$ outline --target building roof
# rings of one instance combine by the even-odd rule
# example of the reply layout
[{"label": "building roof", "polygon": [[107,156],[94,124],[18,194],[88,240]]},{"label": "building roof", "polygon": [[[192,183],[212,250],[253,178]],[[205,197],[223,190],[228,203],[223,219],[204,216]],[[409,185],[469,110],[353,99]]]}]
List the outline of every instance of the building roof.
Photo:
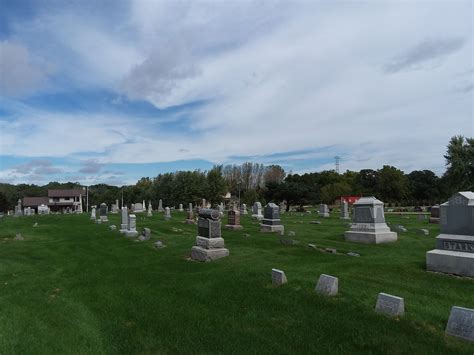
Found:
[{"label": "building roof", "polygon": [[82,189],[49,189],[48,192],[48,197],[78,197],[83,194],[83,193]]},{"label": "building roof", "polygon": [[43,205],[41,204],[48,205],[49,203],[49,198],[47,197],[24,197],[23,200],[23,206],[30,207],[34,206],[38,206]]}]

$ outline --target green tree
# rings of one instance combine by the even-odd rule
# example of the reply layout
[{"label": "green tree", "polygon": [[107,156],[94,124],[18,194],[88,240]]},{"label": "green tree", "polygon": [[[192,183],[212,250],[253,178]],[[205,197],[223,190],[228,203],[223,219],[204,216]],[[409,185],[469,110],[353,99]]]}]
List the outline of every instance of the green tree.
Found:
[{"label": "green tree", "polygon": [[222,174],[222,166],[215,166],[207,173],[207,177],[206,179],[207,183],[206,196],[209,202],[213,205],[218,203],[222,201],[222,196],[226,193],[227,185],[225,180]]},{"label": "green tree", "polygon": [[394,201],[401,202],[407,199],[409,195],[409,182],[407,177],[404,172],[392,166],[385,165],[382,169],[378,170],[377,179],[377,194],[380,199],[385,202]]},{"label": "green tree", "polygon": [[411,196],[420,203],[425,201],[431,203],[433,203],[440,200],[439,181],[440,179],[433,172],[429,170],[423,170],[421,171],[413,171],[407,175],[409,181],[410,187]]},{"label": "green tree", "polygon": [[457,191],[474,190],[474,138],[465,138],[462,136],[453,136],[451,139],[447,147],[447,151],[445,156],[447,169],[444,175],[444,180],[447,184],[447,191],[449,195]]}]

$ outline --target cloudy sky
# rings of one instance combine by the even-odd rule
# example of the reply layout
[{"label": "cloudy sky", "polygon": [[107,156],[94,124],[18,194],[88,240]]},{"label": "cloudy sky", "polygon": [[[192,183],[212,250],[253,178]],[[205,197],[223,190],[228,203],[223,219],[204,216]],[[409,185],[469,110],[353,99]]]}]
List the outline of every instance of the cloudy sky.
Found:
[{"label": "cloudy sky", "polygon": [[49,181],[78,181],[84,184],[103,182],[117,185],[135,182],[138,178],[181,169],[207,169],[213,165],[249,161],[282,165],[287,171],[308,172],[334,168],[334,156],[341,156],[341,169],[379,168],[386,163],[407,171],[429,168],[440,175],[444,169],[444,153],[450,137],[457,134],[474,137],[473,99],[474,75],[473,44],[473,1],[467,1],[253,1],[75,0],[0,0],[0,182],[44,184]]}]

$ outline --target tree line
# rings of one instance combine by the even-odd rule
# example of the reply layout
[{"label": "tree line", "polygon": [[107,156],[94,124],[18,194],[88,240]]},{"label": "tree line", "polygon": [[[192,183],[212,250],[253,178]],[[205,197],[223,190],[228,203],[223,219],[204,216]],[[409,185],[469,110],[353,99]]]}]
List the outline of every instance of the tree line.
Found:
[{"label": "tree line", "polygon": [[[359,171],[347,171],[341,174],[331,170],[302,174],[287,174],[281,166],[275,165],[266,166],[258,163],[247,162],[240,165],[225,165],[215,166],[207,171],[181,171],[160,174],[153,178],[143,177],[136,184],[119,187],[102,184],[89,186],[89,205],[98,205],[103,202],[110,204],[122,199],[126,205],[144,200],[151,201],[156,208],[161,198],[164,206],[178,206],[181,202],[185,207],[189,203],[198,204],[204,198],[214,206],[222,201],[226,193],[230,192],[234,200],[249,205],[256,201],[264,203],[286,201],[287,207],[323,203],[332,204],[338,197],[346,195],[375,196],[383,201],[389,206],[398,206],[430,205],[445,201],[453,192],[460,191],[474,191],[474,138],[455,136],[449,142],[445,156],[446,162],[446,172],[440,177],[430,170],[416,170],[407,174],[396,167],[385,165],[379,169],[363,169]],[[12,210],[19,199],[25,197],[47,196],[47,189],[72,188],[83,188],[79,183],[64,183],[52,182],[43,186],[24,184],[0,184],[0,211]]]}]

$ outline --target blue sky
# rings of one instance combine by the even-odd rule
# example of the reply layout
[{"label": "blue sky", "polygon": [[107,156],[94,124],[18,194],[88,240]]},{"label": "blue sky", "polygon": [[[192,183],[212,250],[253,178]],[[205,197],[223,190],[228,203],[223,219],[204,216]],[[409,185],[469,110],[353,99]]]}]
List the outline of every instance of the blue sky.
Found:
[{"label": "blue sky", "polygon": [[379,168],[386,163],[408,171],[428,168],[439,174],[444,170],[444,153],[450,137],[457,134],[474,136],[473,99],[473,1],[372,1],[366,2],[308,1],[124,1],[0,0],[0,182],[44,184],[49,181],[78,181],[84,184],[103,182],[118,185],[134,182],[142,176],[152,177],[167,171],[210,168],[215,164],[236,164],[248,161],[281,165],[288,171],[300,173],[334,168],[334,156],[341,156],[341,169]]}]

